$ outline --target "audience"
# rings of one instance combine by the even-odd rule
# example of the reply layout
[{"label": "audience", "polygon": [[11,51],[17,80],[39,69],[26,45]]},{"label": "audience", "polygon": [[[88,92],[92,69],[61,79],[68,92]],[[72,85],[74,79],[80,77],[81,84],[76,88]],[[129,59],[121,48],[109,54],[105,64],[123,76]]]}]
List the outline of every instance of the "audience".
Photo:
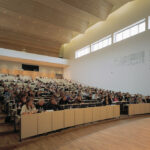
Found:
[{"label": "audience", "polygon": [[[89,87],[83,86],[83,85],[62,79],[48,79],[38,78],[34,80],[30,79],[23,80],[20,76],[16,76],[14,80],[8,81],[8,79],[4,80],[0,80],[0,87],[4,89],[3,90],[0,96],[2,100],[3,99],[11,101],[15,101],[16,107],[21,110],[21,115],[35,113],[40,112],[38,113],[48,110],[54,110],[54,111],[63,109],[60,107],[63,105],[69,105],[73,104],[77,105],[84,104],[86,100],[88,102],[86,106],[91,103],[100,103],[100,105],[108,105],[115,104],[121,102],[125,102],[130,104],[141,103],[150,103],[150,96],[144,97],[141,96],[143,95],[132,95],[128,93],[124,93],[105,90]],[[8,75],[4,76],[5,77]]]}]

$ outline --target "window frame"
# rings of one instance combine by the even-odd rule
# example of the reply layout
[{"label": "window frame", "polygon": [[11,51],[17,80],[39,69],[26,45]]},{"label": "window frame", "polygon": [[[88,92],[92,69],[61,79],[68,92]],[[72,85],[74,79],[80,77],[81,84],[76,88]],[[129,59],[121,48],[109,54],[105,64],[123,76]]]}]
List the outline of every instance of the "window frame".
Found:
[{"label": "window frame", "polygon": [[[91,50],[90,45],[88,45],[80,49],[75,52],[75,59],[79,58],[90,53],[90,48]],[[87,53],[86,51],[87,48]],[[84,51],[85,51],[85,52],[84,53]]]},{"label": "window frame", "polygon": [[[82,48],[76,51],[75,52],[75,59],[79,58],[83,56],[91,53],[102,49],[116,43],[124,40],[139,34],[145,32],[147,29],[147,27],[150,31],[150,16],[148,16],[148,23],[146,18],[142,19],[141,20],[126,27],[105,37]],[[87,48],[88,48],[88,51],[86,52],[83,51]],[[144,24],[143,26],[142,28],[142,24]],[[106,45],[105,43],[106,41]]]},{"label": "window frame", "polygon": [[148,16],[148,30],[150,30],[150,16]]},{"label": "window frame", "polygon": [[[104,48],[108,46],[112,45],[112,35],[109,35],[91,44],[91,52],[94,52]],[[99,46],[98,46],[99,48],[98,49],[93,49],[93,47],[95,44],[98,44]],[[106,42],[107,39],[107,44],[106,45],[104,45],[104,42]],[[101,46],[100,45],[101,45]]]},{"label": "window frame", "polygon": [[[145,18],[137,22],[122,29],[118,31],[113,34],[113,43],[116,43],[129,38],[136,35],[146,31],[146,19]],[[139,31],[140,25],[142,24],[145,23],[145,29],[143,31]],[[129,30],[129,36],[124,38],[123,35],[124,32],[126,31]],[[118,40],[117,41],[117,36],[120,34],[122,34],[122,39]],[[133,34],[131,33],[135,30],[132,29],[136,28],[137,26],[137,34],[135,31],[135,34]]]}]

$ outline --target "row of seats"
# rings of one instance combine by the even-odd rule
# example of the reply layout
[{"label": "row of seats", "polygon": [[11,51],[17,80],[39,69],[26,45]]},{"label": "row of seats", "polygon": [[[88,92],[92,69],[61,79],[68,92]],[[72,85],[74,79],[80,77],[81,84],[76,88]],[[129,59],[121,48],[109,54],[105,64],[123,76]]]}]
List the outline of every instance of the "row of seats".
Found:
[{"label": "row of seats", "polygon": [[140,104],[129,104],[128,107],[128,115],[132,115],[145,114],[150,113],[150,103],[144,103]]},{"label": "row of seats", "polygon": [[[61,129],[62,129],[75,126],[102,120],[108,119],[119,118],[120,116],[120,105],[111,105],[107,106],[95,107],[85,108],[81,108],[69,109],[58,111],[49,111],[41,113],[36,114],[24,115],[21,116],[21,132],[20,136],[21,140],[30,137],[54,131]],[[128,113],[129,116],[133,115],[144,114],[149,114],[150,112],[150,104],[129,104],[128,107],[129,110]]]},{"label": "row of seats", "polygon": [[92,107],[90,108],[82,108],[70,109],[58,111],[53,111],[34,114],[26,115],[22,115],[21,118],[21,139],[27,138],[33,136],[38,135],[49,132],[54,131],[65,128],[74,126],[88,123],[102,120],[116,118],[120,117],[120,106],[118,105],[113,105],[111,106]]}]

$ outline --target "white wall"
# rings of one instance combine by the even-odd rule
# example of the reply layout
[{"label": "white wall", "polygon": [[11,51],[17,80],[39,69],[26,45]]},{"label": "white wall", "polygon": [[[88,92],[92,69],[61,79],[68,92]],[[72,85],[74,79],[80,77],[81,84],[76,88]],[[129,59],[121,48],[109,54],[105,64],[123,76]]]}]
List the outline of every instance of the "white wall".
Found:
[{"label": "white wall", "polygon": [[114,44],[108,47],[95,52],[77,59],[74,59],[75,50],[79,49],[103,37],[113,33],[131,24],[140,20],[140,19],[147,18],[150,14],[150,0],[136,0],[130,3],[129,3],[110,15],[106,22],[100,23],[96,25],[90,29],[83,35],[79,36],[73,40],[69,44],[65,46],[64,56],[67,58],[70,58],[70,66],[64,70],[64,77],[70,79],[80,82],[84,84],[105,89],[111,89],[109,90],[128,92],[133,93],[140,93],[146,95],[150,95],[150,30],[120,42]]}]

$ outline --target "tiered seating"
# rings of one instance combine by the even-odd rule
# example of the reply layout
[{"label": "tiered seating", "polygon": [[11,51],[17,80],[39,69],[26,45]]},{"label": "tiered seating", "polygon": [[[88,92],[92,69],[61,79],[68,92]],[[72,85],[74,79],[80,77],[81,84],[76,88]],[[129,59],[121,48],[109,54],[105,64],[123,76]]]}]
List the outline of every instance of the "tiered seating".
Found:
[{"label": "tiered seating", "polygon": [[[4,75],[0,74],[0,99],[2,106],[2,110],[7,113],[7,117],[6,121],[14,122],[14,126],[16,131],[16,126],[20,121],[21,117],[21,138],[24,138],[64,128],[82,124],[101,120],[115,118],[120,116],[120,110],[122,114],[125,112],[131,115],[150,113],[150,105],[146,103],[150,103],[150,97],[144,97],[141,95],[132,95],[128,93],[115,92],[83,86],[77,83],[76,83],[62,79],[37,78],[33,80],[29,77],[18,76]],[[44,104],[42,106],[44,113],[32,114],[24,115],[20,115],[21,110],[24,103],[22,100],[23,95],[26,98],[33,98],[33,102],[34,106],[37,106],[41,100],[44,100]],[[26,128],[31,124],[30,128],[33,132],[29,130],[27,133]],[[41,110],[37,107],[37,112],[41,112]],[[42,124],[45,120],[48,124]],[[48,112],[50,111],[56,111],[54,112]],[[28,126],[25,124],[29,124]]]}]

